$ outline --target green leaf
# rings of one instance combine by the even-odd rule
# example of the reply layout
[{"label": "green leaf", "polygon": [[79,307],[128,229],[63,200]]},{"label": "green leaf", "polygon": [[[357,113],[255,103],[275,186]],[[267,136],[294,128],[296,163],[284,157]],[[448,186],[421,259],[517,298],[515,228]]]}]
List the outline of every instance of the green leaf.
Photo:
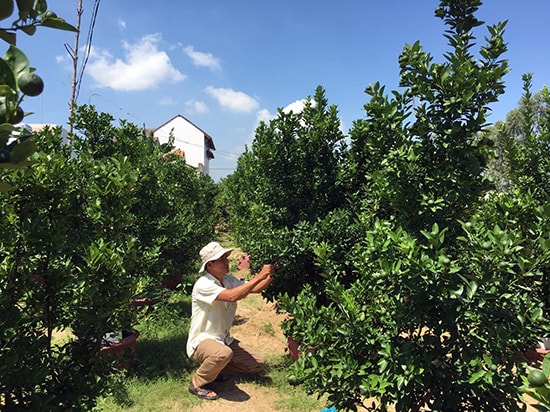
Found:
[{"label": "green leaf", "polygon": [[8,163],[0,163],[0,169],[10,170],[23,169],[30,166],[39,163],[35,160],[24,160],[15,164],[10,162]]},{"label": "green leaf", "polygon": [[464,286],[462,285],[460,285],[458,289],[454,290],[450,290],[450,296],[453,298],[459,298],[462,294],[464,290]]},{"label": "green leaf", "polygon": [[17,0],[17,4],[19,11],[19,18],[23,20],[26,19],[32,9],[34,4],[34,0]]},{"label": "green leaf", "polygon": [[0,192],[7,192],[13,190],[13,186],[10,184],[4,181],[0,181]]},{"label": "green leaf", "polygon": [[5,134],[3,133],[11,134],[13,131],[15,127],[15,126],[9,123],[4,123],[0,124],[0,134]]},{"label": "green leaf", "polygon": [[470,385],[471,384],[477,382],[480,378],[484,376],[486,372],[482,369],[472,375],[469,380]]},{"label": "green leaf", "polygon": [[476,281],[472,281],[468,284],[467,289],[467,296],[470,300],[473,297],[476,292],[478,288],[478,285]]},{"label": "green leaf", "polygon": [[460,271],[463,268],[460,266],[454,266],[449,269],[449,273],[452,274]]},{"label": "green leaf", "polygon": [[34,35],[36,31],[36,26],[31,24],[31,25],[23,26],[22,25],[21,30],[26,34],[30,36]]},{"label": "green leaf", "polygon": [[311,360],[312,366],[316,369],[318,369],[318,362],[316,358],[314,357],[312,357]]},{"label": "green leaf", "polygon": [[536,322],[543,317],[543,311],[542,307],[537,307],[533,312],[531,316],[531,321]]},{"label": "green leaf", "polygon": [[548,376],[550,375],[550,356],[546,355],[545,354],[542,365],[542,370],[545,375]]},{"label": "green leaf", "polygon": [[388,367],[388,362],[386,359],[382,358],[378,361],[379,371],[380,373],[384,372]]},{"label": "green leaf", "polygon": [[12,154],[11,161],[16,164],[24,160],[31,155],[36,151],[36,144],[32,139],[28,139],[16,145],[12,150]]},{"label": "green leaf", "polygon": [[4,59],[8,64],[11,68],[15,77],[18,77],[19,74],[29,69],[29,63],[28,59],[24,53],[16,47],[11,44],[5,55]]},{"label": "green leaf", "polygon": [[445,67],[445,68],[441,74],[441,82],[444,83],[449,76],[451,72],[451,67]]},{"label": "green leaf", "polygon": [[[0,85],[0,96],[4,97],[8,100],[13,101],[16,99],[17,95],[16,88],[13,88],[6,84],[2,84],[4,85]],[[11,67],[10,70],[11,72]]]},{"label": "green leaf", "polygon": [[59,30],[63,30],[67,31],[76,32],[78,31],[78,29],[65,21],[64,19],[58,18],[50,18],[40,23],[41,26],[58,29]]},{"label": "green leaf", "polygon": [[0,76],[3,80],[4,86],[0,89],[0,93],[4,96],[8,94],[9,90],[7,90],[5,85],[9,86],[13,94],[13,91],[17,90],[17,85],[15,76],[11,66],[5,59],[0,59]]},{"label": "green leaf", "polygon": [[46,12],[48,8],[47,1],[45,0],[37,0],[35,6],[35,10],[40,14],[42,14]]},{"label": "green leaf", "polygon": [[0,39],[1,39],[12,45],[15,45],[16,43],[16,34],[5,29],[0,29]]}]

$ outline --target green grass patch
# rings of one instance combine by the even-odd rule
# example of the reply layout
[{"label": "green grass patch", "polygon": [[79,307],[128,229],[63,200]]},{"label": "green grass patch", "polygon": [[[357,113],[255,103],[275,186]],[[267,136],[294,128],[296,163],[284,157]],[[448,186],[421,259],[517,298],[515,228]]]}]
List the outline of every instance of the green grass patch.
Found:
[{"label": "green grass patch", "polygon": [[262,327],[264,333],[265,333],[270,336],[274,336],[275,334],[275,330],[272,323],[270,322],[265,322]]}]

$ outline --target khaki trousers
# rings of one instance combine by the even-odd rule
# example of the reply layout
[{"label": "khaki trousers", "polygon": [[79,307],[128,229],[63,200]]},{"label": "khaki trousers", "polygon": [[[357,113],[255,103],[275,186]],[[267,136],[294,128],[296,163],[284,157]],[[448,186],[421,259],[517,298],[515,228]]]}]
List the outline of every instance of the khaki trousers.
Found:
[{"label": "khaki trousers", "polygon": [[221,371],[243,373],[256,373],[264,370],[265,362],[262,356],[240,342],[236,339],[229,345],[225,345],[211,339],[207,339],[199,343],[191,359],[200,365],[192,378],[193,385],[200,387],[214,381]]}]

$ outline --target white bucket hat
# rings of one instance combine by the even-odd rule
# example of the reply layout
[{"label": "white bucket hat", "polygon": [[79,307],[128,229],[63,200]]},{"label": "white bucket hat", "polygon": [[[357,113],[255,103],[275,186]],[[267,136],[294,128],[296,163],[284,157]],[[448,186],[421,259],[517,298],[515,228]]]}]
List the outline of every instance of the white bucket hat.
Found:
[{"label": "white bucket hat", "polygon": [[232,252],[232,248],[227,249],[222,247],[218,242],[210,242],[200,250],[199,254],[201,258],[202,262],[202,266],[199,270],[199,273],[204,272],[207,263],[211,261],[215,261],[223,256]]}]

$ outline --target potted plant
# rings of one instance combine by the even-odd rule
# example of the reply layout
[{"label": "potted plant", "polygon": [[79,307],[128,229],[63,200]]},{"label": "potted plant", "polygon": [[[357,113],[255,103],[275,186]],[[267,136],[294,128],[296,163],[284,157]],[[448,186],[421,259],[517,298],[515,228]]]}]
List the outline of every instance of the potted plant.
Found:
[{"label": "potted plant", "polygon": [[139,331],[121,331],[116,334],[110,333],[104,336],[102,344],[101,353],[110,357],[115,358],[118,366],[127,370],[133,365],[133,354],[136,346],[136,342],[140,334]]}]

